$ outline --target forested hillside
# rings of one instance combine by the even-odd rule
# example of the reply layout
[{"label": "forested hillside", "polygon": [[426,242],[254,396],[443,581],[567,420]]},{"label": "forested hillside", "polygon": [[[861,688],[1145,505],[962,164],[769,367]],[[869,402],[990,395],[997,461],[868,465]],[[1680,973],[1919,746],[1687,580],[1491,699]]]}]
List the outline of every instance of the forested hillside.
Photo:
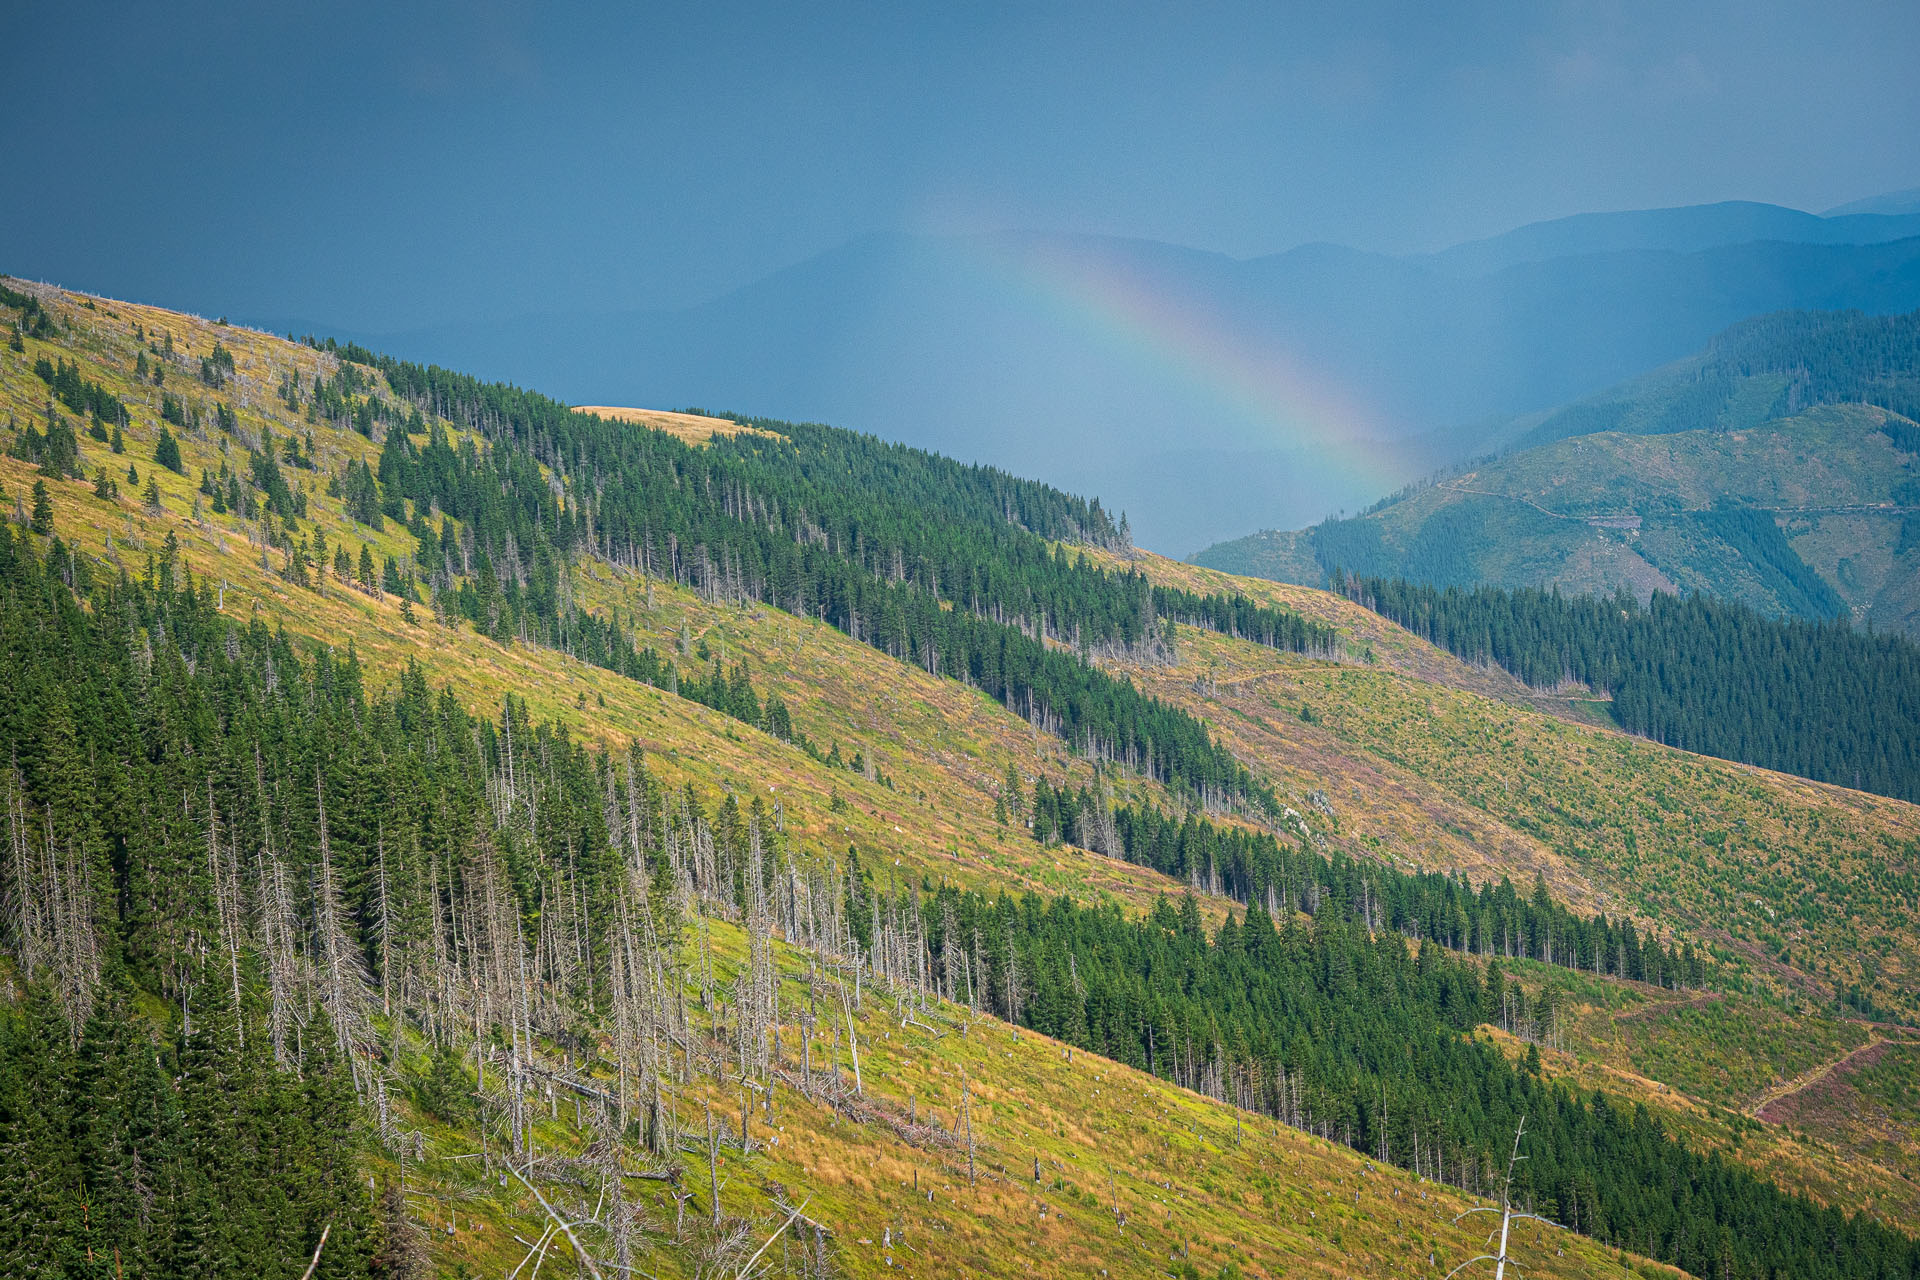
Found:
[{"label": "forested hillside", "polygon": [[[1368,574],[1393,558],[1380,555],[1377,528],[1370,517],[1328,533],[1329,562],[1346,564],[1338,579],[1347,595],[1470,662],[1498,664],[1535,688],[1550,689],[1575,681],[1606,697],[1612,719],[1626,730],[1691,750],[1902,798],[1919,796],[1920,647],[1904,635],[1863,632],[1842,623],[1768,618],[1732,600],[1655,589],[1643,600],[1624,587],[1604,595],[1563,595],[1558,589],[1465,587],[1471,573],[1435,571],[1436,584]],[[1742,551],[1785,598],[1803,600],[1816,619],[1835,617],[1834,593],[1795,555],[1767,513],[1722,505],[1683,518]],[[1428,525],[1434,553],[1453,562],[1487,532],[1474,522],[1487,504],[1507,513],[1515,506],[1478,498],[1478,505],[1453,504]],[[1522,519],[1552,523],[1536,513]]]},{"label": "forested hillside", "polygon": [[1529,587],[1608,596],[1623,588],[1645,603],[1653,591],[1713,594],[1774,616],[1848,619],[1858,627],[1920,635],[1920,430],[1909,415],[1920,410],[1920,313],[1877,317],[1857,312],[1784,312],[1744,322],[1721,334],[1702,353],[1554,412],[1516,420],[1492,434],[1486,455],[1431,483],[1415,486],[1354,517],[1329,519],[1306,530],[1260,533],[1207,548],[1194,561],[1230,571],[1318,585],[1332,583],[1339,572],[1447,586]]},{"label": "forested hillside", "polygon": [[1864,635],[1839,625],[1770,621],[1711,598],[1655,595],[1646,609],[1629,597],[1600,600],[1529,591],[1438,589],[1376,579],[1353,579],[1346,588],[1351,597],[1470,661],[1496,662],[1536,687],[1579,682],[1611,697],[1611,715],[1623,728],[1663,743],[1905,799],[1920,799],[1920,647],[1900,637]]},{"label": "forested hillside", "polygon": [[1700,356],[1550,417],[1515,450],[1352,517],[1215,547],[1195,559],[1219,567],[1335,586],[1469,661],[1497,663],[1539,689],[1578,681],[1609,697],[1613,719],[1627,730],[1693,750],[1911,799],[1917,794],[1912,701],[1920,627],[1920,427],[1898,412],[1920,389],[1920,315],[1876,318],[1855,313],[1781,313],[1734,327]]},{"label": "forested hillside", "polygon": [[566,648],[577,616],[560,592],[561,565],[580,552],[692,585],[713,598],[761,600],[801,616],[817,616],[892,656],[977,685],[1087,753],[1117,759],[1179,787],[1250,799],[1247,773],[1211,745],[1202,727],[1059,651],[1134,651],[1164,643],[1168,624],[1207,625],[1295,651],[1328,646],[1332,636],[1300,618],[1231,598],[1151,588],[1142,576],[1097,570],[1049,541],[1125,542],[1101,507],[1001,473],[827,427],[751,420],[759,432],[717,439],[704,449],[572,411],[542,396],[349,350],[382,372],[416,424],[420,406],[472,428],[494,448],[455,450],[437,430],[416,446],[409,431],[388,431],[378,470],[386,503],[445,513],[438,529],[416,514],[417,562],[429,583],[452,588],[457,557],[462,582],[452,607],[491,635],[540,639]]},{"label": "forested hillside", "polygon": [[[1920,1275],[1896,1160],[1835,1156],[1822,1137],[1782,1131],[1763,1163],[1684,1094],[1654,1096],[1591,1048],[1562,1068],[1574,989],[1772,1011],[1845,1044],[1847,1007],[1913,1007],[1901,912],[1912,809],[1866,798],[1851,808],[1696,760],[1700,812],[1748,803],[1758,840],[1780,810],[1808,814],[1840,857],[1882,848],[1888,880],[1826,879],[1789,958],[1764,954],[1744,906],[1713,922],[1616,878],[1607,830],[1573,790],[1517,819],[1419,763],[1441,732],[1359,728],[1389,697],[1288,705],[1283,740],[1256,706],[1225,701],[1223,659],[1303,680],[1401,680],[1430,706],[1524,695],[1336,595],[1274,592],[1136,556],[1102,508],[1045,487],[830,428],[772,422],[690,443],[476,379],[10,282],[19,349],[0,350],[0,402],[12,416],[0,574],[8,840],[0,866],[0,1269],[31,1276],[300,1274],[319,1247],[318,1276],[529,1273],[539,1265],[656,1275],[1024,1274],[1043,1261],[1086,1274],[1445,1274],[1478,1244],[1453,1216],[1495,1189],[1522,1114],[1529,1118],[1521,1201],[1570,1229],[1525,1244],[1531,1270],[1553,1275],[1661,1274],[1648,1257],[1703,1275]],[[1595,763],[1543,738],[1527,784]],[[1683,1079],[1711,1047],[1696,1039],[1659,1072]],[[1579,820],[1595,850],[1564,853],[1554,824]],[[1817,851],[1796,833],[1775,860],[1797,872]],[[1489,770],[1520,757],[1488,743]]]},{"label": "forested hillside", "polygon": [[[778,1038],[770,932],[816,944],[899,991],[959,1001],[1450,1183],[1489,1190],[1510,1128],[1531,1113],[1540,1155],[1525,1173],[1529,1203],[1701,1273],[1721,1264],[1799,1276],[1920,1273],[1920,1245],[1867,1220],[1822,1212],[1712,1158],[1695,1157],[1603,1099],[1552,1089],[1460,1033],[1509,1009],[1501,978],[1333,913],[1277,930],[1259,905],[1209,939],[1191,898],[1144,921],[1055,903],[877,886],[856,862],[800,871],[771,812],[726,800],[717,812],[662,788],[641,760],[585,751],[508,703],[499,722],[477,722],[410,672],[391,695],[369,695],[354,654],[301,659],[283,635],[221,619],[212,593],[161,555],[151,580],[98,588],[88,611],[21,534],[0,546],[9,670],[10,942],[28,1003],[7,1025],[1,1115],[16,1197],[0,1253],[18,1274],[64,1274],[39,1260],[42,1232],[151,1274],[251,1274],[292,1268],[321,1226],[333,1231],[328,1275],[390,1274],[425,1264],[402,1200],[367,1206],[354,1161],[388,1119],[415,1044],[440,1052],[409,1086],[422,1106],[459,1115],[457,1047],[471,1025],[501,1034],[504,1094],[490,1095],[508,1172],[534,1158],[542,1039],[564,1047],[604,1126],[660,1159],[673,1153],[695,1064],[687,984],[696,981],[722,1061],[770,1087]],[[745,922],[754,945],[730,999],[679,967],[686,931],[707,911]],[[139,1032],[141,990],[180,1013],[154,1062]],[[581,1171],[620,1207],[621,1176],[588,1162]],[[1545,911],[1520,944],[1552,952]],[[614,1259],[631,1256],[625,1227],[606,1230]]]},{"label": "forested hillside", "polygon": [[1708,428],[1736,430],[1795,415],[1817,405],[1867,402],[1908,418],[1920,417],[1920,311],[1901,315],[1871,315],[1858,311],[1783,311],[1746,320],[1715,336],[1702,353],[1549,415],[1516,441],[1521,448],[1603,431],[1659,434]]}]

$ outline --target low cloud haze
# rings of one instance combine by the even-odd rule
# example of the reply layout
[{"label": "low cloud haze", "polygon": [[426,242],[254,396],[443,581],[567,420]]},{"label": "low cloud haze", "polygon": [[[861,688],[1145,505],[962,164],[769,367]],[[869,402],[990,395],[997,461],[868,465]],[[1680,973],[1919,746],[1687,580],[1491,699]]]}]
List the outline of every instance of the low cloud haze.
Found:
[{"label": "low cloud haze", "polygon": [[535,311],[693,304],[870,231],[971,232],[1024,229],[1150,238],[1248,258],[1320,239],[1391,251],[1425,250],[1569,213],[1746,198],[1815,209],[1914,184],[1920,9],[1908,4],[1251,5],[1180,9],[1099,6],[809,7],[766,5],[124,6],[15,6],[0,23],[8,181],[0,210],[6,270],[214,310],[245,309],[376,332]]},{"label": "low cloud haze", "polygon": [[[1481,443],[1487,421],[1551,404],[1690,351],[1727,321],[1773,306],[1920,306],[1907,259],[1867,246],[1901,237],[1920,173],[1920,9],[1910,4],[1304,4],[1164,8],[421,5],[288,9],[215,3],[164,8],[88,4],[18,7],[0,19],[7,185],[0,195],[0,269],[92,291],[344,336],[583,401],[689,404],[835,421],[1106,493],[1162,551],[1355,506]],[[1753,201],[1679,223],[1620,219],[1563,224],[1437,253],[1548,218]],[[1873,226],[1794,217],[1858,201]],[[1809,248],[1739,259],[1733,247],[1775,239]],[[1014,236],[1046,253],[979,252]]]}]

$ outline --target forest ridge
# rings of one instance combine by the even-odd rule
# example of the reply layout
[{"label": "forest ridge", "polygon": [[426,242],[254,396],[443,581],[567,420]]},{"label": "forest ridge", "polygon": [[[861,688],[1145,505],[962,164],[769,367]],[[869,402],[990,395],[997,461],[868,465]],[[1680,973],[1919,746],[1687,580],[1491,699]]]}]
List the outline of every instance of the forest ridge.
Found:
[{"label": "forest ridge", "polygon": [[[1695,1009],[1849,1063],[1877,1118],[1908,1114],[1911,1050],[1860,1045],[1899,1045],[1920,990],[1910,957],[1919,824],[1909,804],[1706,759],[1591,725],[1482,670],[1338,595],[1213,576],[1134,552],[1118,515],[1049,487],[833,428],[763,420],[698,445],[445,370],[8,281],[0,385],[13,432],[0,474],[17,515],[0,547],[10,770],[0,1136],[12,1154],[0,1253],[17,1274],[88,1275],[111,1253],[128,1274],[296,1275],[320,1245],[317,1275],[505,1274],[538,1254],[665,1274],[881,1272],[901,1265],[1014,1275],[1043,1255],[1126,1274],[1401,1273],[1471,1256],[1452,1215],[1495,1188],[1520,1115],[1531,1117],[1523,1200],[1569,1230],[1533,1250],[1548,1275],[1673,1265],[1697,1275],[1920,1275],[1904,1146],[1869,1150],[1864,1120],[1760,1121],[1731,1104],[1746,1080],[1703,1079]],[[1651,611],[1634,624],[1689,653],[1719,624],[1763,647],[1802,635],[1751,613],[1673,620]],[[1648,705],[1711,719],[1754,667],[1700,665]],[[1751,858],[1773,903],[1808,883],[1804,913],[1723,901]],[[1633,815],[1598,815],[1573,779],[1632,779]],[[1849,653],[1857,679],[1900,682],[1908,648]],[[1457,774],[1466,757],[1513,774],[1498,802]],[[1824,1065],[1754,1052],[1759,1085]],[[1645,1044],[1595,1027],[1636,1009],[1655,1034]],[[1840,745],[1877,769],[1885,746],[1857,734]]]}]

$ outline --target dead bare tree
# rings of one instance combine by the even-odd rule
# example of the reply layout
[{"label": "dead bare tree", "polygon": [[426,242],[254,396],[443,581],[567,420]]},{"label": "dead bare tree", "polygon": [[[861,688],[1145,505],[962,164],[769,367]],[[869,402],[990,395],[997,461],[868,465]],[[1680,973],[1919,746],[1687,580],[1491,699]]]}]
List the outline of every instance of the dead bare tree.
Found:
[{"label": "dead bare tree", "polygon": [[711,1222],[716,1229],[721,1225],[722,1217],[718,1171],[718,1135],[716,1131],[710,1105],[703,1104],[705,1108],[705,1115],[710,1178],[711,1212]]},{"label": "dead bare tree", "polygon": [[315,944],[322,977],[321,1000],[333,1025],[340,1052],[351,1064],[356,1091],[365,1096],[372,1083],[354,1047],[372,1039],[369,1009],[371,981],[357,943],[352,939],[332,862],[323,786],[316,771],[318,830],[318,856],[313,885]]},{"label": "dead bare tree", "polygon": [[[856,1096],[863,1096],[857,1031],[852,1016],[852,1008],[844,982],[839,993],[848,1033]],[[856,964],[856,978],[859,970]]]},{"label": "dead bare tree", "polygon": [[754,1265],[772,1244],[797,1219],[802,1217],[804,1208],[809,1201],[803,1201],[801,1205],[790,1211],[785,1219],[750,1258],[738,1268],[735,1274],[737,1280],[747,1280],[752,1274]]},{"label": "dead bare tree", "polygon": [[302,1280],[310,1280],[317,1268],[321,1253],[330,1234],[331,1225],[329,1222],[323,1229],[307,1269],[303,1274]]},{"label": "dead bare tree", "polygon": [[971,1121],[970,1088],[969,1081],[963,1069],[962,1076],[962,1096],[961,1105],[964,1121],[968,1155],[968,1179],[970,1187],[975,1185],[976,1178],[974,1133]]},{"label": "dead bare tree", "polygon": [[1504,1280],[1510,1258],[1511,1226],[1518,1221],[1532,1220],[1559,1229],[1566,1229],[1542,1216],[1529,1212],[1515,1213],[1512,1199],[1514,1172],[1518,1162],[1529,1158],[1518,1153],[1524,1133],[1525,1119],[1523,1114],[1517,1127],[1503,1188],[1501,1205],[1497,1209],[1491,1206],[1479,1206],[1462,1212],[1453,1219],[1456,1224],[1472,1214],[1484,1212],[1500,1214],[1500,1226],[1487,1237],[1490,1245],[1496,1233],[1499,1239],[1498,1253],[1484,1254],[1465,1260],[1449,1272],[1445,1280],[1482,1261],[1495,1263],[1494,1280]]},{"label": "dead bare tree", "polygon": [[511,1162],[507,1162],[505,1169],[535,1197],[551,1221],[566,1237],[573,1246],[576,1258],[596,1280],[604,1280],[593,1256],[578,1239],[569,1223],[558,1213],[546,1198]]},{"label": "dead bare tree", "polygon": [[[101,971],[101,950],[93,918],[94,890],[90,858],[70,839],[56,838],[51,810],[42,811],[36,820],[24,801],[24,788],[15,769],[8,777],[8,868],[0,893],[7,897],[6,924],[23,976],[31,977],[42,968],[50,972],[72,1041],[76,1047],[92,1006]],[[31,832],[37,825],[42,834],[36,839]]]}]

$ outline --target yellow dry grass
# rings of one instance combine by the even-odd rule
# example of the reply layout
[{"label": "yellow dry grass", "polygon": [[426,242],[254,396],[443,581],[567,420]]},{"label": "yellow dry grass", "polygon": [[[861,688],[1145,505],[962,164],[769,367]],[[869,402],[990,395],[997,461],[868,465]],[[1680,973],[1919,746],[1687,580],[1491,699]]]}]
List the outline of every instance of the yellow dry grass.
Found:
[{"label": "yellow dry grass", "polygon": [[[1851,1212],[1862,1209],[1899,1230],[1910,1230],[1920,1219],[1920,1187],[1913,1179],[1916,1142],[1910,1133],[1887,1144],[1872,1141],[1881,1136],[1844,1117],[1822,1117],[1823,1124],[1763,1122],[1722,1103],[1675,1086],[1676,1071],[1638,1059],[1647,1070],[1636,1069],[1635,1038],[1660,1034],[1660,1023],[1695,1002],[1636,984],[1607,984],[1633,1003],[1610,1007],[1580,1001],[1569,1008],[1574,1027],[1566,1048],[1539,1047],[1543,1077],[1647,1107],[1674,1136],[1696,1151],[1717,1153],[1787,1190]],[[1734,1015],[1787,1023],[1779,1032],[1789,1040],[1800,1034],[1816,1040],[1829,1030],[1818,1017],[1790,1017],[1734,999]],[[1713,1038],[1683,1032],[1679,1050],[1709,1069],[1723,1046]],[[1478,1031],[1516,1062],[1526,1058],[1529,1044],[1493,1026]],[[1518,976],[1525,987],[1544,986],[1556,980],[1541,967],[1522,965]],[[1855,1052],[1844,1048],[1835,1057]]]},{"label": "yellow dry grass", "polygon": [[[1481,1201],[1126,1067],[936,999],[907,1022],[896,1014],[893,997],[870,987],[855,1019],[864,1096],[840,1108],[798,1089],[802,1061],[851,1087],[854,1071],[832,979],[812,975],[801,954],[776,944],[783,1009],[823,1011],[805,1053],[799,1025],[782,1026],[775,1037],[781,1077],[769,1113],[764,1095],[752,1094],[749,1154],[738,1147],[740,1092],[705,1082],[680,1090],[672,1104],[691,1147],[684,1186],[694,1193],[683,1245],[670,1244],[674,1207],[663,1192],[647,1196],[656,1231],[640,1265],[653,1275],[680,1275],[706,1233],[705,1107],[727,1123],[734,1137],[718,1151],[722,1205],[729,1216],[758,1219],[760,1239],[777,1223],[776,1198],[798,1206],[830,1229],[834,1268],[853,1277],[904,1273],[941,1277],[1166,1276],[1185,1263],[1210,1278],[1232,1262],[1248,1276],[1386,1277],[1443,1273],[1480,1250],[1485,1226],[1452,1219]],[[469,1142],[441,1131],[411,1173],[439,1216],[462,1223],[456,1236],[435,1236],[442,1265],[466,1260],[478,1274],[506,1273],[540,1233],[539,1209],[517,1187],[474,1176]],[[1618,1277],[1623,1257],[1584,1238],[1528,1229],[1513,1248],[1531,1275]],[[736,926],[712,922],[716,981],[727,982],[740,968],[746,941]],[[558,1106],[538,1136],[543,1151],[560,1158],[584,1149],[586,1137]],[[976,1177],[968,1181],[962,1084],[970,1097]],[[1632,1257],[1632,1275],[1675,1277],[1680,1273]]]},{"label": "yellow dry grass", "polygon": [[[1555,714],[1468,676],[1479,674],[1349,602],[1304,588],[1248,583],[1280,602],[1318,600],[1325,618],[1342,629],[1343,648],[1333,659],[1286,654],[1240,640],[1184,629],[1176,665],[1124,668],[1145,689],[1201,718],[1305,814],[1300,798],[1317,789],[1330,796],[1333,818],[1308,818],[1353,852],[1409,869],[1462,870],[1476,881],[1507,874],[1523,886],[1543,874],[1555,896],[1579,908],[1623,915],[1712,944],[1725,961],[1771,986],[1830,1000],[1839,984],[1859,982],[1876,1003],[1909,1013],[1920,1011],[1920,805],[1687,752]],[[1370,662],[1348,636],[1369,638]]]},{"label": "yellow dry grass", "polygon": [[715,436],[726,437],[741,434],[757,435],[777,439],[785,438],[775,433],[723,418],[679,412],[612,406],[576,406],[576,412],[593,415],[611,421],[645,426],[665,433],[690,444],[703,444]]},{"label": "yellow dry grass", "polygon": [[[201,470],[245,466],[245,448],[210,429],[179,433],[186,476],[152,465],[162,390],[209,408],[216,397],[234,406],[243,437],[299,435],[319,470],[287,474],[307,491],[309,517],[337,544],[398,558],[413,551],[413,538],[394,521],[378,532],[351,522],[324,479],[355,458],[377,466],[379,446],[353,432],[291,414],[273,392],[283,374],[297,369],[304,385],[337,369],[336,358],[265,334],[146,307],[100,302],[88,311],[76,295],[50,294],[72,333],[20,356],[0,350],[0,413],[22,420],[44,411],[45,387],[30,371],[37,354],[72,358],[128,404],[133,416],[124,456],[82,435],[82,459],[89,476],[103,466],[122,483],[118,499],[96,499],[90,481],[50,480],[58,533],[103,571],[140,575],[171,533],[195,578],[215,585],[226,613],[342,649],[352,642],[377,688],[414,662],[478,714],[494,714],[507,693],[526,699],[535,718],[564,722],[575,736],[606,747],[638,742],[668,782],[690,782],[710,797],[749,778],[769,804],[780,803],[801,846],[818,852],[855,844],[903,870],[979,889],[1033,890],[1094,901],[1110,894],[1142,910],[1159,894],[1181,889],[1153,871],[1069,847],[1045,849],[993,818],[995,789],[1009,762],[1025,775],[1089,783],[1092,767],[982,694],[888,659],[823,624],[771,610],[709,604],[694,592],[603,566],[582,567],[581,600],[595,609],[618,603],[643,637],[690,670],[702,664],[691,648],[703,639],[728,662],[748,658],[757,688],[786,699],[804,733],[875,759],[893,788],[826,765],[718,712],[543,648],[500,644],[463,625],[442,625],[423,606],[409,625],[394,598],[379,600],[322,572],[314,589],[295,588],[279,574],[281,553],[263,556],[246,521],[212,512],[196,493]],[[161,389],[132,380],[135,323],[154,339],[170,331],[177,349],[195,362],[219,341],[234,353],[237,376],[228,390],[214,394],[177,368]],[[0,455],[0,481],[10,496],[24,496],[39,476],[34,465]],[[137,498],[150,475],[158,483],[163,507],[148,513]],[[125,483],[129,462],[139,469],[139,486]],[[1137,783],[1134,789],[1165,802],[1156,788]],[[1218,920],[1225,904],[1209,903],[1208,917]]]}]

